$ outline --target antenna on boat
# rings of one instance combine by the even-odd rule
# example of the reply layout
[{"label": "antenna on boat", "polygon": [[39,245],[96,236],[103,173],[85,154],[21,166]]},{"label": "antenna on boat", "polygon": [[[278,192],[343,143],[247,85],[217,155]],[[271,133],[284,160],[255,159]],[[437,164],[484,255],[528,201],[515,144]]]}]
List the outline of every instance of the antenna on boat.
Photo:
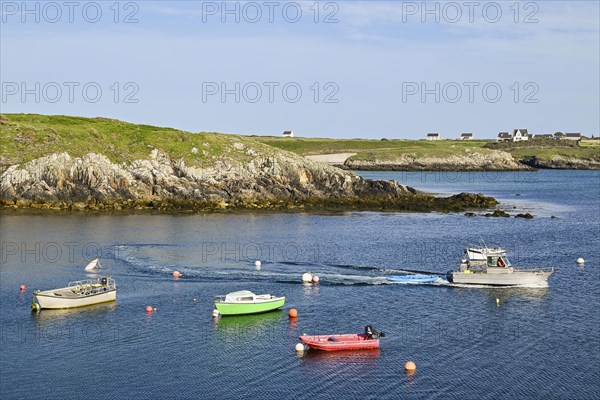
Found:
[{"label": "antenna on boat", "polygon": [[485,249],[486,247],[487,249],[487,243],[486,245],[485,241],[481,235],[479,235],[480,240],[483,244]]}]

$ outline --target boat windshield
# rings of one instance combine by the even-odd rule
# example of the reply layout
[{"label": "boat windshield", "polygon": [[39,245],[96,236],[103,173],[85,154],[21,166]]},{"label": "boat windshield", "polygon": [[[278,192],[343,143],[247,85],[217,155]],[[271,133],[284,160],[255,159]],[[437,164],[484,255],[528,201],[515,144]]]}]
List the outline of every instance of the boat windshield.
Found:
[{"label": "boat windshield", "polygon": [[508,260],[505,256],[488,256],[487,259],[487,266],[490,267],[508,267],[511,265]]}]

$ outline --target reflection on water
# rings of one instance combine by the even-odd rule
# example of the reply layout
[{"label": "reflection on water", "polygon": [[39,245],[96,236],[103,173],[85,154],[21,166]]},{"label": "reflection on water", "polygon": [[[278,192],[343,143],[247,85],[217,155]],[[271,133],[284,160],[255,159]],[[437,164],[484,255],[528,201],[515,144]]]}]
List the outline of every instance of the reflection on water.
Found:
[{"label": "reflection on water", "polygon": [[59,323],[68,322],[72,319],[80,317],[92,318],[102,316],[115,311],[117,307],[117,302],[108,302],[95,305],[68,309],[44,309],[37,311],[32,310],[31,314],[36,323],[37,324],[41,325],[49,323]]},{"label": "reflection on water", "polygon": [[280,337],[282,328],[280,324],[284,315],[282,309],[262,314],[233,316],[226,316],[214,319],[213,327],[217,337],[226,340],[235,340],[243,341],[267,337]]},{"label": "reflection on water", "polygon": [[489,300],[495,303],[498,298],[500,304],[508,300],[523,300],[539,302],[547,298],[549,291],[549,287],[531,288],[512,288],[508,287],[506,288],[491,288],[487,293]]},{"label": "reflection on water", "polygon": [[342,364],[346,365],[348,364],[365,365],[372,364],[380,357],[380,350],[378,349],[363,350],[357,351],[322,351],[310,349],[303,353],[302,354],[302,365],[312,366],[316,364],[320,366],[338,366]]}]

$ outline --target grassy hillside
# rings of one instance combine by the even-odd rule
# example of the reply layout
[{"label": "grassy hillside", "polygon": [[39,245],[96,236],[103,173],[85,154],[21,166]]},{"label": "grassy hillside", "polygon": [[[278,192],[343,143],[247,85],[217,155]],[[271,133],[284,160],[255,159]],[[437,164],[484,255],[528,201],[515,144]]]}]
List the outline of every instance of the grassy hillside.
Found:
[{"label": "grassy hillside", "polygon": [[[182,157],[188,165],[204,165],[229,153],[236,158],[252,158],[243,151],[232,151],[249,147],[264,153],[274,152],[272,148],[247,137],[202,132],[196,134],[175,129],[135,124],[104,118],[88,118],[64,116],[47,116],[31,114],[0,114],[0,136],[2,164],[7,165],[28,161],[55,152],[67,152],[73,156],[82,156],[90,152],[101,153],[114,162],[121,162],[147,158],[152,149],[157,148],[167,152],[173,158]],[[196,147],[197,153],[191,152]]]},{"label": "grassy hillside", "polygon": [[302,155],[341,153],[358,153],[353,159],[389,161],[407,153],[419,157],[445,157],[453,155],[464,155],[470,151],[476,151],[484,154],[494,149],[510,152],[518,160],[527,160],[534,157],[540,160],[547,160],[556,155],[571,158],[600,161],[600,146],[588,145],[580,146],[573,142],[537,141],[504,144],[481,140],[471,141],[446,140],[442,141],[408,140],[327,139],[317,138],[250,137],[203,132],[193,133],[174,129],[129,123],[105,118],[88,118],[64,116],[48,116],[32,114],[0,114],[0,164],[4,166],[28,161],[55,152],[67,152],[73,156],[82,156],[90,152],[102,153],[115,163],[147,158],[152,149],[159,148],[174,158],[183,158],[188,165],[208,165],[225,155],[242,161],[252,158],[256,152],[263,154],[273,154],[278,148]]},{"label": "grassy hillside", "polygon": [[553,140],[510,143],[497,143],[491,140],[476,140],[470,141],[450,140],[436,141],[414,140],[385,140],[300,138],[266,137],[256,137],[257,140],[266,144],[303,155],[329,154],[336,153],[358,153],[353,159],[388,161],[394,159],[404,154],[411,154],[417,157],[445,157],[453,155],[464,155],[469,151],[476,151],[482,154],[495,150],[510,152],[517,161],[535,157],[541,160],[546,160],[555,155],[586,160],[593,160],[600,161],[600,146],[593,146],[586,142],[582,147],[575,142],[567,141],[562,142]]}]

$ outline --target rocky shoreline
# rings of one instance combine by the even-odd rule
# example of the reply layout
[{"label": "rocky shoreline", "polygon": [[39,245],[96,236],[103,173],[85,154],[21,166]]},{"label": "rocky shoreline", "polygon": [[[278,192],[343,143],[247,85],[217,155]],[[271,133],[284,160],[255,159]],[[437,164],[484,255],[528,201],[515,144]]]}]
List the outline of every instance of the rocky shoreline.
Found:
[{"label": "rocky shoreline", "polygon": [[447,157],[417,157],[413,155],[404,155],[393,160],[366,159],[350,157],[342,164],[337,166],[344,169],[371,171],[399,171],[418,172],[422,171],[441,172],[469,172],[473,171],[484,172],[523,171],[533,171],[539,169],[566,169],[589,170],[600,170],[600,161],[571,158],[560,156],[554,156],[548,160],[544,160],[534,157],[526,159],[515,159],[510,153],[496,150],[489,154],[483,154],[475,152],[465,155],[454,155]]},{"label": "rocky shoreline", "polygon": [[533,169],[531,167],[516,161],[511,154],[503,151],[492,150],[484,154],[473,151],[459,155],[453,155],[445,157],[436,157],[430,156],[420,157],[410,154],[406,154],[391,160],[368,159],[351,157],[344,162],[344,166],[349,169],[360,170],[407,171],[528,171]]},{"label": "rocky shoreline", "polygon": [[[20,164],[11,165],[0,175],[0,209],[25,209],[91,211],[124,210],[140,210],[213,212],[231,210],[344,210],[434,211],[459,211],[492,207],[497,204],[495,199],[478,194],[462,194],[444,198],[431,196],[393,181],[369,180],[352,173],[284,151],[266,155],[256,154],[247,161],[225,156],[210,166],[187,166],[182,158],[173,160],[164,152],[154,148],[148,158],[116,164],[103,154],[89,153],[82,157],[72,157],[67,153],[55,153]],[[240,147],[239,151],[249,151]]]},{"label": "rocky shoreline", "polygon": [[600,161],[584,160],[573,158],[567,158],[560,156],[555,156],[548,160],[543,160],[535,157],[525,160],[520,161],[531,168],[540,169],[554,169],[587,170],[600,170]]}]

